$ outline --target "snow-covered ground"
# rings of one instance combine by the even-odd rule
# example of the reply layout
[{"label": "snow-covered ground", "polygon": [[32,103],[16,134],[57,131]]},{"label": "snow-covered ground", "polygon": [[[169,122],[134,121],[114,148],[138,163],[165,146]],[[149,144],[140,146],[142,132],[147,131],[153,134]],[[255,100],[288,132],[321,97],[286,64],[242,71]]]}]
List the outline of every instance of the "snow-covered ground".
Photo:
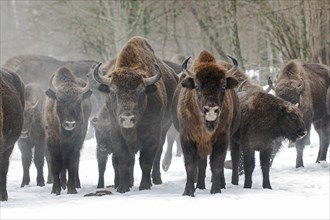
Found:
[{"label": "snow-covered ground", "polygon": [[[134,185],[130,192],[123,194],[118,193],[112,188],[106,188],[114,194],[97,197],[83,197],[88,193],[95,192],[98,178],[98,172],[95,152],[96,146],[95,139],[91,139],[85,142],[80,162],[80,177],[82,188],[78,190],[78,194],[72,195],[67,194],[65,189],[58,197],[50,193],[52,185],[48,184],[44,187],[36,187],[36,170],[33,164],[30,169],[31,181],[29,186],[21,188],[22,168],[19,148],[15,146],[10,162],[7,185],[9,200],[5,202],[0,202],[0,219],[147,219],[326,219],[330,219],[329,202],[329,188],[330,182],[329,173],[329,163],[330,159],[328,151],[327,162],[315,163],[318,151],[318,137],[313,129],[311,137],[311,145],[305,147],[304,160],[305,167],[296,169],[295,164],[296,152],[294,148],[283,147],[276,157],[270,172],[272,190],[262,188],[262,177],[257,153],[256,168],[253,174],[253,182],[252,189],[243,189],[244,176],[241,176],[239,185],[235,186],[230,183],[231,177],[231,171],[226,169],[225,174],[227,184],[220,194],[210,195],[210,170],[208,165],[206,184],[207,190],[197,190],[194,197],[182,196],[186,180],[186,176],[182,157],[173,157],[172,164],[167,172],[162,172],[163,184],[154,186],[149,190],[139,191],[138,187],[141,179],[141,171],[137,160],[134,173],[135,178]],[[112,185],[114,175],[110,157],[105,176],[105,185]],[[47,177],[47,168],[44,173]],[[228,160],[231,157],[227,153]]]}]

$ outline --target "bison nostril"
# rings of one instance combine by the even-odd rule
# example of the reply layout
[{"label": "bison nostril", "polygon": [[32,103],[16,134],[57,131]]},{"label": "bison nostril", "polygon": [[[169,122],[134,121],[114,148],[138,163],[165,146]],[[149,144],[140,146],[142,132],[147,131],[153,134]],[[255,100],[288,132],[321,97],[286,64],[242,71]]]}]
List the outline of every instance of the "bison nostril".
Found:
[{"label": "bison nostril", "polygon": [[208,113],[209,111],[209,107],[208,106],[204,106],[203,109],[204,114]]},{"label": "bison nostril", "polygon": [[303,129],[298,131],[298,135],[301,137],[304,137],[307,133],[307,131]]},{"label": "bison nostril", "polygon": [[120,123],[124,126],[122,127],[128,128],[132,128],[134,125],[136,121],[136,117],[133,115],[128,115],[130,116],[125,115],[121,115],[120,118]]},{"label": "bison nostril", "polygon": [[76,121],[65,121],[63,125],[64,129],[67,130],[73,130],[74,129],[76,125]]}]

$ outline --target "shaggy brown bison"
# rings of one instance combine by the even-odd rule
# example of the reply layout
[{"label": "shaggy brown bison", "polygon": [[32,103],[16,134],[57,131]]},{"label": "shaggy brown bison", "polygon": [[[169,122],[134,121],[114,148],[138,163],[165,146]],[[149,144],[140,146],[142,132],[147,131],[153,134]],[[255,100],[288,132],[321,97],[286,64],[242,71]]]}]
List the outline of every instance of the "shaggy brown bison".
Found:
[{"label": "shaggy brown bison", "polygon": [[[46,144],[45,135],[45,127],[43,117],[45,100],[46,96],[44,92],[38,84],[32,83],[28,83],[25,87],[25,98],[24,119],[24,123],[22,131],[20,136],[18,140],[18,145],[21,152],[21,156],[23,169],[23,177],[21,187],[24,187],[25,185],[29,185],[30,179],[29,171],[32,160],[32,157],[37,170],[37,178],[36,178],[38,186],[44,186],[45,184],[43,172],[44,161],[45,157]],[[51,183],[52,179],[50,170],[49,169],[47,183]],[[47,164],[51,163],[50,162],[47,156]]]},{"label": "shaggy brown bison", "polygon": [[[313,63],[306,63],[299,60],[292,60],[285,65],[281,70],[276,81],[275,89],[276,95],[294,104],[299,104],[299,109],[303,112],[304,122],[309,133],[312,122],[320,138],[320,144],[318,156],[316,162],[326,160],[327,151],[329,146],[330,132],[330,119],[326,109],[326,99],[327,91],[330,85],[330,81],[329,74],[330,68],[324,65]],[[306,137],[296,142],[297,155],[296,162],[296,167],[304,167],[303,158],[303,152],[306,141]]]},{"label": "shaggy brown bison", "polygon": [[198,166],[197,188],[205,189],[205,171],[207,164],[207,158],[210,154],[210,163],[212,175],[212,181],[211,194],[220,193],[224,185],[224,174],[223,176],[224,163],[230,136],[235,132],[239,125],[240,119],[239,101],[236,93],[234,89],[239,82],[230,75],[237,70],[237,61],[232,58],[235,65],[229,70],[218,64],[212,54],[206,51],[202,51],[192,65],[190,70],[185,69],[189,58],[185,60],[183,66],[185,70],[186,77],[182,80],[177,88],[173,101],[173,105],[172,113],[174,125],[180,134],[180,139],[183,152],[187,178],[185,189],[183,195],[194,196],[195,189],[194,182]]},{"label": "shaggy brown bison", "polygon": [[78,173],[80,153],[85,137],[88,125],[88,121],[91,111],[91,106],[90,97],[92,93],[90,89],[90,81],[88,77],[87,85],[74,75],[71,70],[65,67],[60,67],[50,79],[49,88],[46,92],[47,97],[45,110],[46,138],[47,148],[49,152],[51,161],[51,168],[54,180],[52,189],[52,193],[59,195],[61,191],[60,173],[64,170],[68,170],[67,194],[77,194],[76,188],[80,188],[80,182]]},{"label": "shaggy brown bison", "polygon": [[93,75],[95,80],[101,84],[99,89],[106,93],[106,103],[110,117],[110,134],[113,145],[113,157],[114,163],[118,165],[119,173],[119,178],[118,185],[115,180],[115,186],[120,193],[124,193],[130,190],[130,185],[129,168],[134,161],[135,153],[140,152],[140,166],[142,170],[142,176],[139,190],[150,189],[152,184],[150,174],[152,169],[152,179],[154,184],[162,184],[160,172],[160,158],[162,151],[162,147],[165,141],[165,135],[172,122],[170,112],[171,101],[177,84],[177,77],[168,66],[155,55],[153,50],[145,38],[139,37],[133,37],[123,47],[117,57],[114,69],[108,71],[106,75],[98,74],[98,67],[95,68]]},{"label": "shaggy brown bison", "polygon": [[17,74],[10,70],[1,67],[0,72],[0,201],[8,201],[7,184],[7,176],[9,164],[9,158],[11,154],[14,147],[15,143],[20,136],[23,125],[23,113],[25,104],[24,95],[25,91],[24,85],[21,79]]},{"label": "shaggy brown bison", "polygon": [[[240,151],[243,151],[244,159],[244,169],[245,177],[244,188],[251,188],[252,184],[252,175],[255,165],[255,151],[260,151],[260,161],[263,178],[263,188],[267,188],[271,189],[269,174],[271,163],[273,156],[274,149],[278,147],[278,143],[283,137],[293,141],[303,138],[307,133],[304,123],[302,112],[293,104],[280,98],[268,93],[260,86],[255,84],[246,76],[244,84],[239,86],[239,90],[238,94],[241,112],[241,119],[239,128],[231,138],[231,152],[233,168],[232,180],[232,184],[238,185],[239,162],[240,158]],[[240,74],[245,74],[241,72]]]}]

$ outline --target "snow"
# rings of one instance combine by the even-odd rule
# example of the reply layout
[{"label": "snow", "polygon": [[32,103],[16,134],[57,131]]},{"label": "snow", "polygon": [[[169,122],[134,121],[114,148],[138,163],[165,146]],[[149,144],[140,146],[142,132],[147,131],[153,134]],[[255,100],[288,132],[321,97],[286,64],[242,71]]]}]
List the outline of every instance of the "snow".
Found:
[{"label": "snow", "polygon": [[[311,144],[305,147],[304,156],[304,168],[295,168],[296,149],[284,146],[276,157],[270,172],[270,178],[273,190],[262,189],[262,178],[257,152],[256,156],[256,167],[253,174],[253,182],[252,189],[243,189],[244,175],[240,177],[239,186],[231,185],[231,170],[225,169],[226,187],[220,194],[210,195],[210,170],[208,165],[206,181],[206,190],[196,190],[195,197],[181,196],[184,190],[186,178],[183,157],[173,157],[171,166],[167,172],[162,171],[163,184],[154,186],[149,190],[138,191],[138,187],[141,179],[141,173],[137,158],[134,173],[135,180],[132,190],[124,194],[117,193],[113,187],[105,188],[114,194],[97,197],[83,197],[88,193],[95,192],[98,178],[98,171],[96,157],[96,145],[95,138],[85,141],[80,161],[80,177],[82,188],[78,190],[78,195],[66,194],[66,190],[62,190],[61,195],[57,196],[51,193],[51,184],[41,187],[36,186],[36,169],[32,163],[30,170],[31,184],[20,189],[21,178],[23,174],[19,150],[16,145],[11,156],[7,185],[9,200],[5,202],[0,202],[0,219],[330,219],[329,202],[330,167],[329,162],[330,157],[328,152],[327,160],[320,163],[315,163],[318,151],[318,135],[312,129]],[[112,168],[111,157],[109,157],[105,178],[105,185],[113,185],[114,172]],[[46,163],[44,173],[47,178]],[[176,146],[172,149],[174,156]],[[229,152],[226,157],[230,159]]]}]

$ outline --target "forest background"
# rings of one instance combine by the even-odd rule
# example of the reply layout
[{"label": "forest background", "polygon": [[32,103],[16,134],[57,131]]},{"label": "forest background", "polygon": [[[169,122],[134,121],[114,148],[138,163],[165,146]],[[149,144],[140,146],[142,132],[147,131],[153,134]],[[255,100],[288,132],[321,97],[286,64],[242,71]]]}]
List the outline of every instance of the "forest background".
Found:
[{"label": "forest background", "polygon": [[12,56],[23,54],[49,55],[62,60],[77,60],[88,59],[105,62],[115,57],[125,42],[133,36],[138,35],[147,38],[158,56],[169,61],[175,53],[194,57],[202,50],[208,50],[214,53],[218,59],[227,60],[226,55],[231,55],[237,58],[241,68],[245,70],[253,70],[259,73],[256,79],[261,85],[265,84],[269,75],[274,81],[279,68],[290,59],[301,59],[308,62],[322,63],[330,66],[330,0],[134,0],[50,0],[46,1],[36,0],[1,0],[1,34],[0,51],[1,65]]}]

